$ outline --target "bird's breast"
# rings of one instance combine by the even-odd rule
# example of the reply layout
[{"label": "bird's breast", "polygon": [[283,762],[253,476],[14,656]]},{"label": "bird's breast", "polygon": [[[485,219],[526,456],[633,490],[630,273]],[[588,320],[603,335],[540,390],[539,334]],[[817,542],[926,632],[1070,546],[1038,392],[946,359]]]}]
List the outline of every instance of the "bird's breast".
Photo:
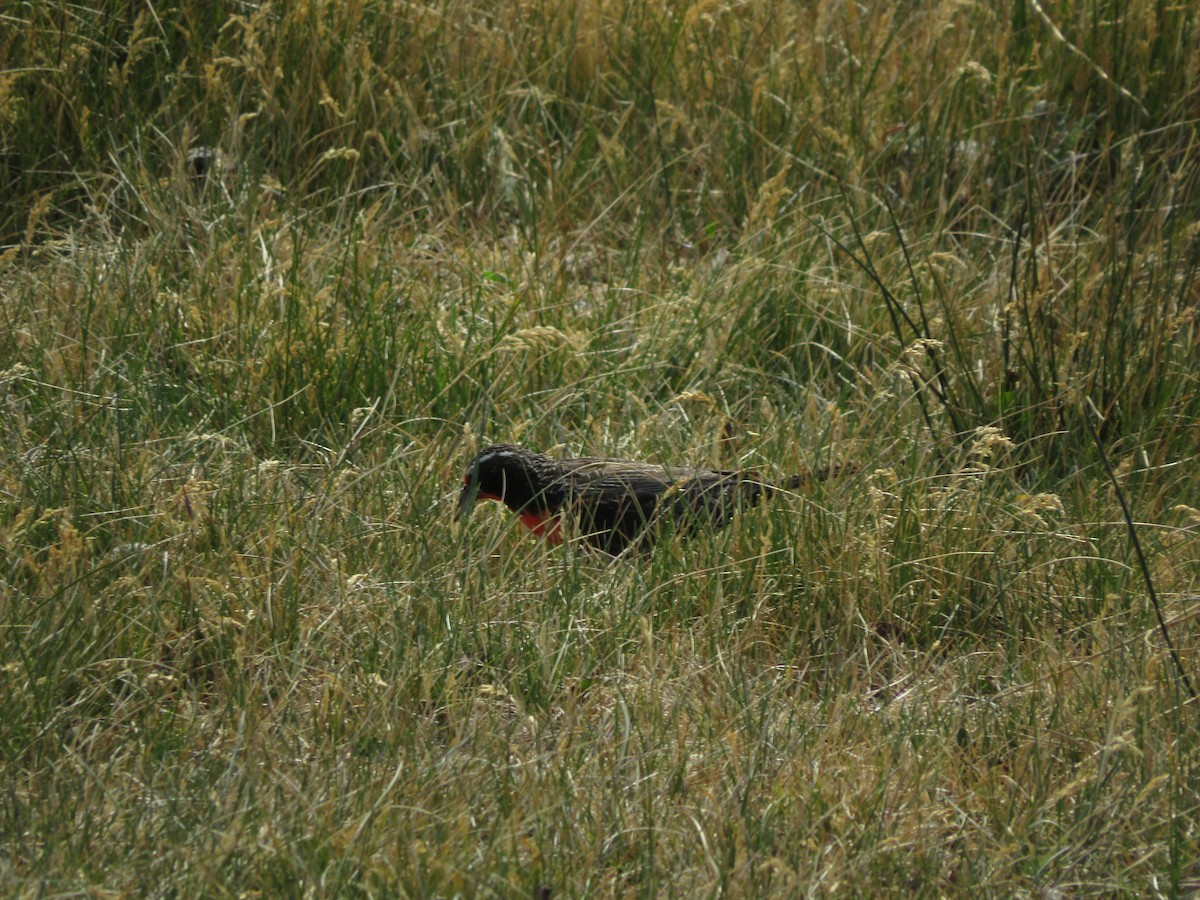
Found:
[{"label": "bird's breast", "polygon": [[560,544],[563,540],[561,532],[561,518],[548,512],[524,511],[519,514],[519,519],[523,525],[537,535],[546,539],[552,544]]}]

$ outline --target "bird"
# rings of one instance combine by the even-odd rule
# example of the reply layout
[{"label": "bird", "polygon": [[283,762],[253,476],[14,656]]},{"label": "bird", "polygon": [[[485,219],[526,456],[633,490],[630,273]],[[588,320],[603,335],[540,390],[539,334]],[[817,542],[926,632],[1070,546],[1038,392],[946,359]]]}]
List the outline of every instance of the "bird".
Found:
[{"label": "bird", "polygon": [[650,463],[624,459],[592,457],[558,459],[512,444],[495,444],[482,449],[466,468],[455,519],[467,517],[478,500],[498,500],[514,512],[525,527],[552,544],[562,544],[569,536],[578,538],[588,547],[615,558],[632,546],[644,552],[653,546],[659,522],[670,520],[678,532],[688,536],[706,527],[720,528],[728,524],[737,510],[747,508],[783,489],[795,488],[810,480],[821,480],[842,472],[841,468],[822,469],[788,479],[784,484],[774,484],[747,472]]}]

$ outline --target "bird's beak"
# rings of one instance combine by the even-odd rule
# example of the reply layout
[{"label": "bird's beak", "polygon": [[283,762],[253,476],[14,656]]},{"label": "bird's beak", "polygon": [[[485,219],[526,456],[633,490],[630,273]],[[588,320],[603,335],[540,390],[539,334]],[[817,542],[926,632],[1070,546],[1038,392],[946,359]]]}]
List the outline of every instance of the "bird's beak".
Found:
[{"label": "bird's beak", "polygon": [[460,493],[455,516],[456,521],[462,520],[470,511],[479,493],[477,484],[469,483],[463,486]]}]

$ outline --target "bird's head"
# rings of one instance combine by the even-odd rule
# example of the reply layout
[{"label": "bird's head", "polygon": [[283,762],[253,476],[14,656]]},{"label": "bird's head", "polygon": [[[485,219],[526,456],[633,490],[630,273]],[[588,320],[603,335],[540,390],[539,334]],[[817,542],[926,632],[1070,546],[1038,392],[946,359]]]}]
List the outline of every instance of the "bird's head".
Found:
[{"label": "bird's head", "polygon": [[547,459],[515,445],[497,444],[485,448],[471,462],[466,471],[455,517],[460,519],[468,515],[477,500],[494,500],[502,502],[515,511],[522,511],[546,486],[540,482],[546,479],[539,474],[539,463]]}]

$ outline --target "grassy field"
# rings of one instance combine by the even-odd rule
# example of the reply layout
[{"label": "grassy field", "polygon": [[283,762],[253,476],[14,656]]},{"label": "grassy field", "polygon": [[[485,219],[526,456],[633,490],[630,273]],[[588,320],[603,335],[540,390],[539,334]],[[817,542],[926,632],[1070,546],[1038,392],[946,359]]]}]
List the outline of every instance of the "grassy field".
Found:
[{"label": "grassy field", "polygon": [[[353,0],[129,2],[105,11],[34,0],[0,8],[0,895],[661,897],[803,895],[1188,896],[1200,886],[1200,364],[1200,7],[1143,0],[861,3],[770,0]],[[467,460],[493,440],[551,451],[745,467],[772,478],[840,462],[853,471],[740,515],[729,528],[614,561],[536,540],[496,503],[459,525],[451,514]]]}]

